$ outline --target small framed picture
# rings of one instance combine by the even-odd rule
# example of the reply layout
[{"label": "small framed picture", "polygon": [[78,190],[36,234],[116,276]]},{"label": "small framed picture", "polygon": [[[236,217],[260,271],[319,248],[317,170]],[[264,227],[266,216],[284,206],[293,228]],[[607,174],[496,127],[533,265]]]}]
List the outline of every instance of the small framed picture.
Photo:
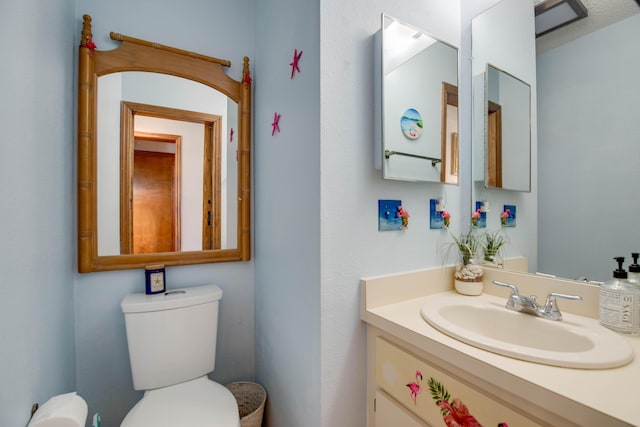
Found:
[{"label": "small framed picture", "polygon": [[163,264],[159,264],[155,265],[152,265],[145,267],[145,294],[150,295],[165,292],[166,288],[165,279],[165,269]]}]

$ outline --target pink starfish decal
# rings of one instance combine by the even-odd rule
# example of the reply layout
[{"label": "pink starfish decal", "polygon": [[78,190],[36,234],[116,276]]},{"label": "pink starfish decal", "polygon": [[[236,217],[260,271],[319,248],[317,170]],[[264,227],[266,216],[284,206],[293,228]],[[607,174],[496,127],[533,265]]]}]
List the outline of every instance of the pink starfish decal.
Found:
[{"label": "pink starfish decal", "polygon": [[252,79],[248,73],[244,75],[243,81],[244,83],[248,83],[248,84],[252,83]]},{"label": "pink starfish decal", "polygon": [[293,61],[289,64],[292,68],[291,73],[291,77],[289,78],[293,79],[296,71],[300,73],[299,65],[299,61],[301,57],[303,52],[301,51],[298,53],[297,49],[294,49],[294,52]]},{"label": "pink starfish decal", "polygon": [[279,122],[281,115],[276,112],[275,114],[274,112],[274,118],[272,124],[272,136],[274,136],[275,132],[280,132],[279,123]]},{"label": "pink starfish decal", "polygon": [[86,47],[89,48],[89,56],[92,57],[93,55],[93,53],[97,47],[97,46],[93,41],[91,36],[87,36],[86,39]]},{"label": "pink starfish decal", "polygon": [[92,51],[94,51],[97,47],[97,45],[93,42],[91,37],[87,35],[86,40],[86,46]]}]

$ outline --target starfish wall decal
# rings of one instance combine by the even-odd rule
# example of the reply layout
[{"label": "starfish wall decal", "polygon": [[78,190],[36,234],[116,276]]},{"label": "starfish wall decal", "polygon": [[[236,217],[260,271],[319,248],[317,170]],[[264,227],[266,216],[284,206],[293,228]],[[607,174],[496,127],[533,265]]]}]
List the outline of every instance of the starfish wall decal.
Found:
[{"label": "starfish wall decal", "polygon": [[280,132],[279,123],[279,122],[281,115],[276,112],[274,114],[274,118],[272,124],[272,136],[274,136],[275,132]]},{"label": "starfish wall decal", "polygon": [[296,71],[300,74],[299,61],[303,53],[302,51],[298,52],[295,48],[294,51],[293,61],[289,64],[292,68],[291,73],[291,77],[289,78],[293,79]]}]

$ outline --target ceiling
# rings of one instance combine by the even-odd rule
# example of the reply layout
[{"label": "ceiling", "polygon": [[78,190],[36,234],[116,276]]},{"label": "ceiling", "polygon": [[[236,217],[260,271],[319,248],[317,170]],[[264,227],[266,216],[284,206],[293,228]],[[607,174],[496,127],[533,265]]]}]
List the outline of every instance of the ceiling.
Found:
[{"label": "ceiling", "polygon": [[[536,49],[538,53],[554,48],[604,27],[634,15],[640,13],[640,0],[581,0],[588,11],[588,16],[544,35],[536,39]],[[542,2],[545,0],[534,0],[534,6]]]}]

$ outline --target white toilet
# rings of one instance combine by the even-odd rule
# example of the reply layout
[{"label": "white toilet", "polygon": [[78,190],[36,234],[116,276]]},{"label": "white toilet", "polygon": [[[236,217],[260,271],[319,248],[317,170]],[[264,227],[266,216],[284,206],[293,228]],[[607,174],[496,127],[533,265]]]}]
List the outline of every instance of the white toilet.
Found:
[{"label": "white toilet", "polygon": [[136,294],[126,295],[121,304],[125,319],[129,353],[134,386],[135,390],[145,390],[144,397],[128,412],[120,427],[240,427],[237,401],[227,388],[208,379],[207,374],[214,370],[217,332],[218,306],[223,292],[216,284],[169,291],[157,295]]}]

